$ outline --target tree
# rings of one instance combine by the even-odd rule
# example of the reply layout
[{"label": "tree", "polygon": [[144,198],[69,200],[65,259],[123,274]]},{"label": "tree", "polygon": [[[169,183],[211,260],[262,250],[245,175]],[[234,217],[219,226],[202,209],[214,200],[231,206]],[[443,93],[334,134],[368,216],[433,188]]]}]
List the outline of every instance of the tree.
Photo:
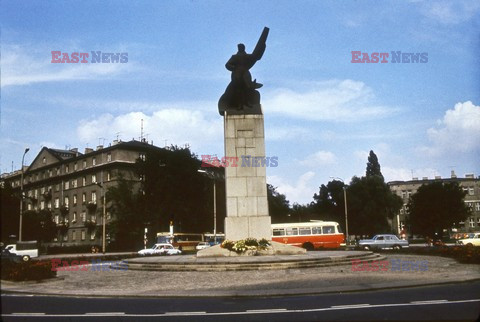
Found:
[{"label": "tree", "polygon": [[314,194],[313,198],[314,200],[313,207],[323,220],[330,220],[335,221],[341,224],[344,229],[345,227],[345,214],[344,216],[345,203],[343,189],[346,185],[341,181],[337,180],[333,180],[324,185],[322,184],[319,191],[319,194]]},{"label": "tree", "polygon": [[347,191],[349,230],[350,234],[365,235],[372,235],[384,232],[388,232],[391,230],[388,223],[388,218],[392,219],[395,213],[398,212],[402,205],[402,200],[391,191],[381,176],[376,175],[363,178],[353,177]]},{"label": "tree", "polygon": [[290,211],[290,207],[289,202],[286,198],[286,196],[280,193],[276,190],[277,188],[270,184],[267,184],[267,195],[269,211],[272,221],[272,223],[283,223],[288,222],[289,218],[288,217]]},{"label": "tree", "polygon": [[58,232],[56,224],[53,220],[53,215],[50,209],[43,209],[39,211],[29,210],[24,212],[22,217],[22,240],[36,240],[40,242],[48,242],[52,241],[54,237],[56,237]]},{"label": "tree", "polygon": [[369,154],[368,159],[366,170],[366,177],[377,176],[379,176],[383,178],[383,176],[381,172],[381,168],[377,157],[375,153],[371,150]]},{"label": "tree", "polygon": [[17,236],[19,231],[19,213],[20,209],[19,205],[20,201],[19,196],[15,196],[10,186],[7,185],[6,187],[0,187],[0,214],[1,218],[0,222],[1,232],[1,241],[6,243],[10,242],[9,237],[13,235]]},{"label": "tree", "polygon": [[464,199],[466,194],[456,182],[445,183],[441,182],[434,182],[427,185],[423,185],[418,189],[416,193],[411,196],[408,206],[409,219],[413,233],[433,237],[436,233],[441,235],[444,228],[448,229],[459,222],[465,220],[471,213],[470,208],[465,204]]}]

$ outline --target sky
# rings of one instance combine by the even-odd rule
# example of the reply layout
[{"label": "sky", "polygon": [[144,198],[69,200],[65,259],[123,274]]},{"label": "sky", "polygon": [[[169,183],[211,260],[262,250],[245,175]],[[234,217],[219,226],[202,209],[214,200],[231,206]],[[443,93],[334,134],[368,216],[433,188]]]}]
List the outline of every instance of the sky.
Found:
[{"label": "sky", "polygon": [[[0,131],[0,171],[4,173],[19,169],[25,147],[31,148],[25,156],[25,164],[29,165],[43,147],[62,149],[108,146],[115,139],[126,141],[143,136],[157,146],[188,144],[194,154],[224,156],[223,119],[218,113],[217,104],[231,78],[224,64],[243,42],[250,53],[265,26],[270,28],[265,54],[251,70],[252,77],[264,85],[260,90],[265,122],[266,156],[278,158],[278,166],[267,168],[267,180],[292,203],[309,204],[321,186],[336,177],[350,183],[352,176],[364,176],[369,151],[373,150],[378,157],[386,181],[438,176],[450,177],[452,170],[461,178],[470,173],[480,176],[480,2],[476,1],[197,1],[1,1],[0,5],[1,100]],[[90,53],[86,63],[52,63],[52,50],[64,53]],[[127,53],[128,62],[92,62],[91,51],[106,53]],[[384,63],[373,61],[374,53],[389,53]],[[421,54],[424,62],[409,62],[417,54]],[[400,61],[393,60],[399,51],[402,55]]]}]

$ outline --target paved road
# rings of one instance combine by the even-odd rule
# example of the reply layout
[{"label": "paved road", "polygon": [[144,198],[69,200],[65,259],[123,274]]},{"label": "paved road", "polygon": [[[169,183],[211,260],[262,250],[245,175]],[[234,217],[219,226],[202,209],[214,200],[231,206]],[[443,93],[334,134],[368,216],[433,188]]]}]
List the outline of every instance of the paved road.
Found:
[{"label": "paved road", "polygon": [[112,320],[211,321],[304,321],[327,320],[345,321],[360,320],[368,321],[381,320],[458,320],[475,321],[480,315],[480,281],[466,283],[364,292],[352,292],[306,296],[243,298],[224,297],[214,298],[97,298],[50,296],[31,296],[2,294],[2,317],[3,321],[91,320]]}]

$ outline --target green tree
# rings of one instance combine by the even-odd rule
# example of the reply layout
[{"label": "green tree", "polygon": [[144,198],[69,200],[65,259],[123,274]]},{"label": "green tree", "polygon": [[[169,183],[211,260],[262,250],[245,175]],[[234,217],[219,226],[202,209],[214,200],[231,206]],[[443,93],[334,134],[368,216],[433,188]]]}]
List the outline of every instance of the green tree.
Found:
[{"label": "green tree", "polygon": [[354,176],[347,190],[348,215],[349,227],[349,233],[359,235],[372,235],[391,231],[388,222],[388,218],[392,219],[395,213],[398,212],[402,205],[401,198],[392,193],[388,186],[384,181],[383,177],[377,176],[369,176],[360,178]]},{"label": "green tree", "polygon": [[338,222],[345,230],[345,213],[344,215],[345,204],[343,188],[347,186],[341,181],[337,180],[333,180],[324,185],[323,183],[320,187],[318,195],[315,193],[313,197],[314,200],[313,207],[317,213],[319,213],[322,220],[330,220]]},{"label": "green tree", "polygon": [[377,157],[375,153],[371,150],[369,154],[368,159],[366,170],[366,177],[377,176],[379,176],[383,178],[383,176],[381,172],[381,168]]},{"label": "green tree", "polygon": [[284,194],[279,193],[273,185],[267,183],[267,197],[268,201],[269,213],[271,217],[272,223],[283,223],[288,222],[289,219],[288,216],[290,212],[290,207],[289,202]]},{"label": "green tree", "polygon": [[411,196],[408,206],[409,219],[413,233],[433,237],[436,233],[441,235],[444,229],[448,229],[459,222],[464,220],[471,215],[471,209],[464,203],[464,198],[466,194],[456,182],[442,183],[444,182],[434,182],[427,185],[423,185],[418,189],[416,193]]},{"label": "green tree", "polygon": [[6,187],[0,187],[0,214],[1,218],[0,222],[1,232],[1,241],[6,243],[10,242],[9,237],[13,235],[17,236],[19,229],[19,214],[20,208],[19,206],[20,200],[18,196],[15,196],[10,186],[7,185]]},{"label": "green tree", "polygon": [[57,228],[56,224],[53,220],[53,215],[50,209],[44,209],[39,211],[30,210],[23,213],[22,220],[22,240],[36,240],[40,242],[49,242],[53,240],[53,238],[57,236]]}]

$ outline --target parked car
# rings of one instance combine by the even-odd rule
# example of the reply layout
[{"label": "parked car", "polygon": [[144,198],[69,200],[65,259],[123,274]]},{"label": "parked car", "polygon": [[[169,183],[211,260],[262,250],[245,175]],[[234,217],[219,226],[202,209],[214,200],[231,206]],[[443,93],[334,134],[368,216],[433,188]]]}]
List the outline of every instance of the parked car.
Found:
[{"label": "parked car", "polygon": [[30,259],[31,258],[38,257],[38,249],[37,242],[35,241],[25,241],[23,242],[17,242],[17,244],[11,244],[6,246],[5,249],[9,251],[11,253],[21,256],[24,261],[29,261]]},{"label": "parked car", "polygon": [[158,243],[149,248],[138,251],[138,254],[142,256],[153,255],[177,255],[181,254],[181,250],[174,248],[172,244],[166,243]]},{"label": "parked car", "polygon": [[206,242],[201,242],[196,246],[196,250],[200,250],[205,249],[211,247],[210,243]]},{"label": "parked car", "polygon": [[19,262],[23,261],[22,256],[11,253],[8,249],[4,248],[6,249],[2,249],[1,254],[1,259],[2,263],[5,261]]},{"label": "parked car", "polygon": [[457,241],[457,244],[461,245],[474,246],[480,246],[480,233],[472,233],[468,234],[467,238],[461,239]]},{"label": "parked car", "polygon": [[358,240],[357,247],[365,250],[376,249],[390,248],[397,249],[406,248],[410,246],[407,240],[400,240],[397,236],[390,234],[380,234],[375,236],[371,239]]}]

